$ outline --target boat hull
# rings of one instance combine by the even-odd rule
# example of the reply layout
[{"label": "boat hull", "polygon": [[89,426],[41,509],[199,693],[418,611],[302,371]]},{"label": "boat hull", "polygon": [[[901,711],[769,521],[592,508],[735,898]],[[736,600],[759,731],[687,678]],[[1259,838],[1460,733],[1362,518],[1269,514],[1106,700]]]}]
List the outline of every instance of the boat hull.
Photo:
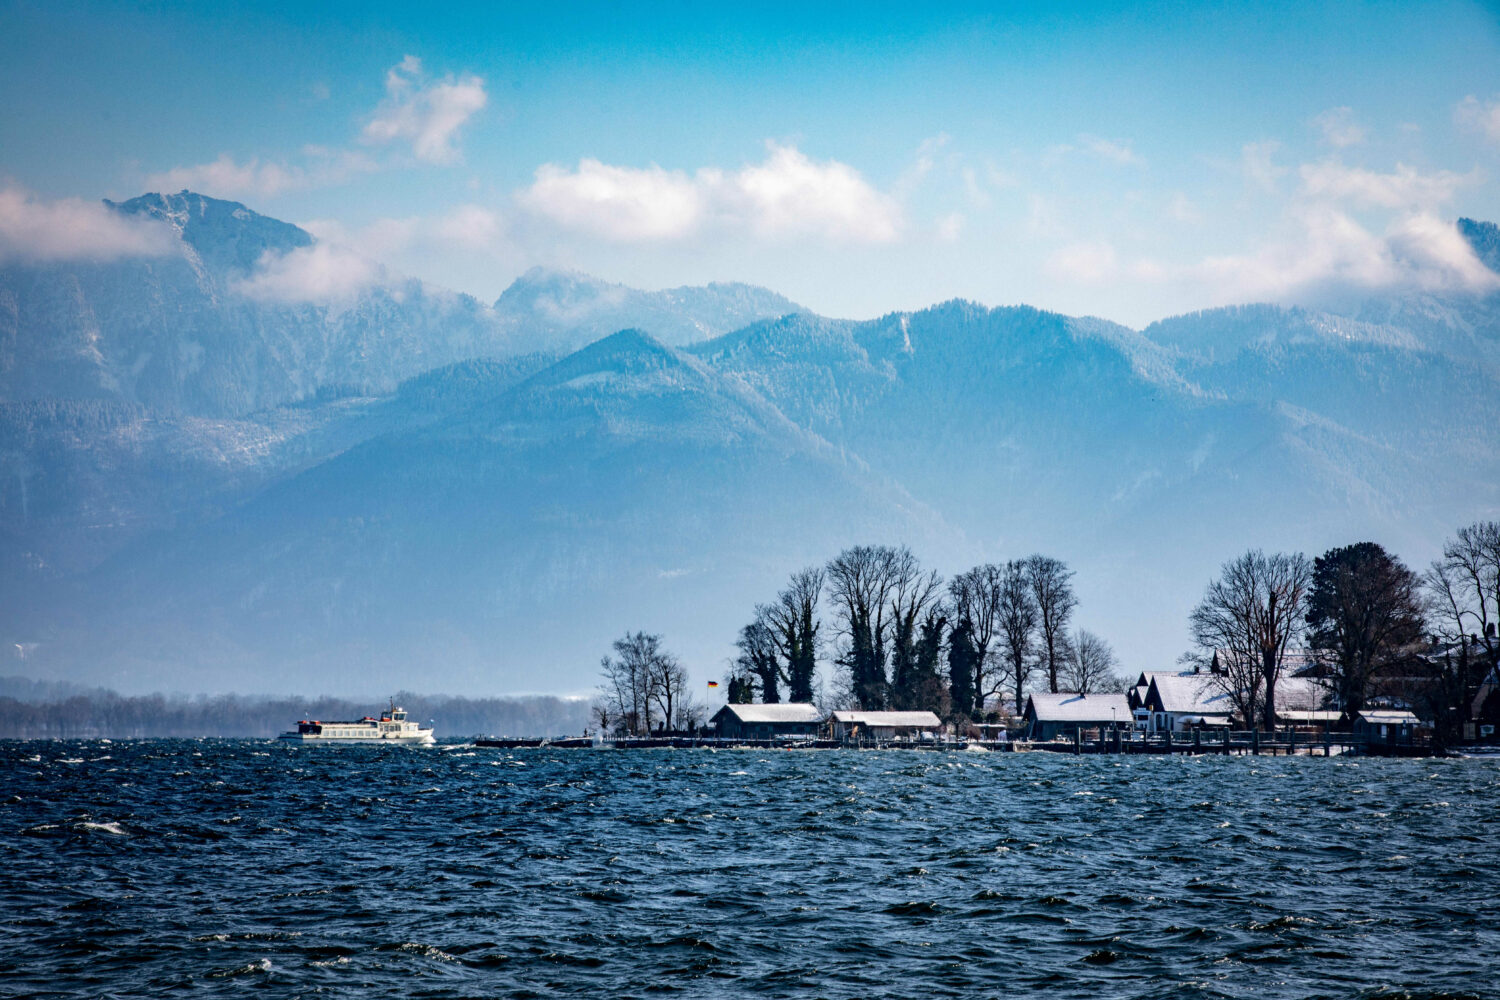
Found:
[{"label": "boat hull", "polygon": [[402,745],[429,746],[436,743],[435,736],[429,731],[415,735],[356,737],[331,737],[314,734],[284,733],[277,738],[281,741],[302,744],[378,745]]}]

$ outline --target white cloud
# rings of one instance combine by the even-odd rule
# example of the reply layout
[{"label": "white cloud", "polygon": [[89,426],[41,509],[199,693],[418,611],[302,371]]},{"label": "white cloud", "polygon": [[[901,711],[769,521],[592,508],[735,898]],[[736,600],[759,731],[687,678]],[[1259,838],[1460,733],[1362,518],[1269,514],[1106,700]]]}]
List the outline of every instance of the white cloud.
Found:
[{"label": "white cloud", "polygon": [[1203,215],[1194,203],[1183,192],[1177,191],[1173,196],[1169,204],[1168,211],[1170,217],[1179,222],[1190,224],[1195,224],[1203,221]]},{"label": "white cloud", "polygon": [[1384,174],[1332,161],[1301,165],[1300,170],[1304,194],[1314,197],[1348,200],[1365,206],[1398,209],[1429,209],[1450,200],[1458,189],[1478,183],[1483,179],[1477,170],[1468,174],[1459,174],[1445,170],[1424,174],[1409,166],[1398,164],[1394,172]]},{"label": "white cloud", "polygon": [[428,163],[443,164],[458,161],[457,135],[462,126],[488,103],[484,81],[476,75],[450,76],[431,82],[424,74],[420,60],[409,54],[386,74],[387,96],[362,131],[365,141],[374,144],[385,144],[398,140],[410,142],[415,157]]},{"label": "white cloud", "polygon": [[646,168],[615,167],[593,159],[583,159],[575,171],[548,163],[537,169],[533,184],[519,195],[523,206],[569,229],[579,230],[621,242],[668,240],[685,237],[700,227],[706,212],[706,189],[716,185],[723,177],[716,171],[700,171],[697,177],[653,165]]},{"label": "white cloud", "polygon": [[814,162],[795,148],[772,144],[769,157],[763,164],[745,168],[728,178],[728,201],[747,209],[750,228],[762,236],[822,236],[854,242],[880,243],[895,240],[900,223],[899,211],[894,200],[871,187],[854,168],[837,161]]},{"label": "white cloud", "polygon": [[1095,283],[1112,279],[1118,272],[1117,254],[1110,243],[1100,241],[1076,243],[1057,250],[1047,258],[1044,268],[1048,274],[1059,280]]},{"label": "white cloud", "polygon": [[945,215],[937,220],[936,233],[937,238],[943,242],[954,242],[960,237],[966,222],[965,216],[957,211]]},{"label": "white cloud", "polygon": [[0,187],[0,263],[18,262],[32,264],[72,261],[101,262],[125,257],[162,255],[172,252],[176,244],[175,234],[162,221],[120,214],[101,203],[72,198],[44,202],[17,186]]},{"label": "white cloud", "polygon": [[1500,96],[1487,102],[1481,102],[1475,95],[1468,95],[1454,108],[1454,118],[1458,125],[1467,130],[1477,132],[1492,142],[1500,145]]},{"label": "white cloud", "polygon": [[1247,180],[1264,191],[1271,193],[1277,192],[1281,178],[1287,174],[1288,170],[1275,164],[1273,158],[1280,148],[1280,143],[1273,140],[1248,143],[1242,147],[1242,170]]},{"label": "white cloud", "polygon": [[262,257],[252,275],[236,283],[234,290],[248,297],[263,301],[290,304],[345,304],[369,288],[385,283],[387,275],[380,265],[366,256],[329,242],[319,241],[310,246],[295,249],[283,254],[269,252]]},{"label": "white cloud", "polygon": [[1355,121],[1352,109],[1346,105],[1326,110],[1312,119],[1311,124],[1321,131],[1323,142],[1337,149],[1342,149],[1361,144],[1366,140],[1368,134],[1367,129]]},{"label": "white cloud", "polygon": [[152,190],[169,193],[187,189],[220,197],[231,197],[253,195],[272,197],[285,191],[309,187],[306,171],[302,168],[273,162],[262,162],[255,158],[239,164],[226,152],[210,163],[175,168],[147,176],[145,185]]},{"label": "white cloud", "polygon": [[503,248],[506,231],[504,220],[490,209],[474,204],[461,204],[439,215],[427,217],[381,218],[352,230],[336,220],[322,219],[301,222],[301,226],[320,240],[346,247],[358,247],[367,255],[381,260],[410,251],[436,252],[456,248],[473,252],[496,252]]},{"label": "white cloud", "polygon": [[1141,279],[1181,284],[1198,289],[1215,304],[1267,301],[1312,304],[1381,292],[1489,292],[1500,289],[1500,278],[1482,265],[1453,223],[1423,212],[1404,214],[1392,221],[1383,233],[1371,232],[1347,214],[1328,204],[1309,204],[1292,211],[1292,232],[1247,254],[1216,256],[1183,268],[1148,262],[1132,265],[1128,272]]},{"label": "white cloud", "polygon": [[709,166],[690,174],[653,165],[646,168],[620,167],[585,158],[574,171],[551,163],[538,168],[532,185],[517,194],[521,206],[564,227],[621,242],[679,241],[713,228],[774,240],[801,237],[821,237],[836,241],[879,243],[894,241],[902,225],[897,200],[876,190],[853,168],[837,161],[815,162],[795,148],[772,143],[765,161],[733,172]]},{"label": "white cloud", "polygon": [[457,207],[436,220],[435,236],[444,241],[470,250],[482,250],[494,248],[503,235],[502,221],[497,214],[481,206],[466,204]]},{"label": "white cloud", "polygon": [[298,165],[252,158],[242,163],[225,153],[210,163],[175,168],[147,176],[145,185],[152,190],[169,193],[185,189],[218,197],[274,197],[280,194],[339,184],[353,176],[378,169],[378,165],[364,153],[310,145],[301,150],[306,164]]},{"label": "white cloud", "polygon": [[1083,149],[1099,158],[1121,166],[1145,166],[1145,161],[1131,149],[1129,143],[1118,142],[1087,134],[1081,134],[1077,140]]}]

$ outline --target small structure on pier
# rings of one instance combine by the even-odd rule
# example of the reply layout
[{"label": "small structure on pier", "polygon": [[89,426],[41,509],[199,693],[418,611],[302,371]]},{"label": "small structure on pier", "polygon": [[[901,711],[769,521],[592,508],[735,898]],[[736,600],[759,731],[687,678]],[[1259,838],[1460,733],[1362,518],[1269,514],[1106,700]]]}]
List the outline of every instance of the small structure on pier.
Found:
[{"label": "small structure on pier", "polygon": [[877,742],[899,739],[935,738],[941,727],[940,719],[932,711],[835,711],[832,717],[833,738],[845,742],[860,740]]},{"label": "small structure on pier", "polygon": [[727,704],[714,715],[709,724],[715,726],[719,737],[727,739],[774,739],[782,737],[816,737],[823,721],[823,712],[811,703],[782,703],[778,704]]},{"label": "small structure on pier", "polygon": [[1084,730],[1130,729],[1134,724],[1130,702],[1125,694],[1098,694],[1035,692],[1028,697],[1024,712],[1029,740],[1049,741],[1060,736],[1074,737]]},{"label": "small structure on pier", "polygon": [[1353,722],[1353,734],[1371,744],[1382,744],[1411,743],[1421,722],[1415,714],[1407,710],[1373,709],[1359,712]]}]

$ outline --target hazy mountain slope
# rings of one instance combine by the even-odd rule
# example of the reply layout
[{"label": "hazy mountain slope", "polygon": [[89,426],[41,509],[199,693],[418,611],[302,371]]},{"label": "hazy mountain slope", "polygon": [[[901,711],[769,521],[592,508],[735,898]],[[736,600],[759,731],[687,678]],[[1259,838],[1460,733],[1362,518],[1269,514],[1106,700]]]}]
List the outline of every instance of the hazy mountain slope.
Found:
[{"label": "hazy mountain slope", "polygon": [[713,283],[700,287],[685,287],[649,292],[603,281],[575,272],[533,268],[512,283],[494,304],[498,320],[517,349],[565,350],[577,348],[622,329],[641,329],[667,344],[684,345],[736,330],[762,319],[806,312],[801,306],[764,288],[736,283]]},{"label": "hazy mountain slope", "polygon": [[1493,271],[1500,273],[1500,227],[1491,222],[1478,221],[1467,218],[1460,218],[1457,222],[1458,230],[1484,264]]},{"label": "hazy mountain slope", "polygon": [[46,400],[0,404],[0,558],[9,568],[0,578],[0,595],[23,601],[30,589],[66,574],[89,570],[142,533],[171,531],[214,520],[274,482],[323,461],[381,433],[419,426],[521,381],[555,359],[547,356],[530,355],[504,359],[462,362],[407,380],[389,397],[328,398],[233,419],[165,415],[137,405],[100,400]]},{"label": "hazy mountain slope", "polygon": [[[106,596],[99,628],[58,628],[48,641],[115,680],[137,663],[164,662],[204,679],[252,669],[258,690],[294,687],[309,669],[361,690],[401,683],[430,687],[458,683],[485,690],[588,687],[599,652],[628,627],[667,630],[677,649],[701,667],[748,613],[746,594],[769,596],[790,569],[825,556],[828,545],[899,536],[924,546],[946,531],[940,518],[898,489],[878,483],[747,387],[642,334],[625,332],[606,339],[429,427],[384,435],[289,480],[213,524],[169,538],[143,540],[108,564],[89,583],[90,592]],[[85,648],[103,632],[112,635],[111,649]]]},{"label": "hazy mountain slope", "polygon": [[0,395],[10,400],[56,397],[116,399],[165,412],[215,417],[238,416],[307,397],[329,385],[391,389],[400,379],[441,364],[507,350],[488,309],[468,297],[397,278],[370,287],[353,299],[334,305],[288,304],[251,296],[243,284],[262,257],[294,252],[311,244],[311,237],[298,228],[257,215],[241,205],[184,192],[176,195],[147,195],[112,207],[115,211],[163,219],[178,237],[169,254],[104,263],[9,267],[0,270]]},{"label": "hazy mountain slope", "polygon": [[[182,671],[179,687],[240,690],[421,687],[484,693],[587,689],[608,642],[626,629],[662,630],[700,677],[719,672],[739,624],[795,569],[857,541],[907,543],[943,572],[1043,549],[1077,568],[1081,623],[1113,638],[1131,668],[1164,666],[1183,647],[1185,613],[1220,563],[1249,546],[1310,551],[1373,537],[1420,566],[1457,525],[1500,515],[1500,387],[1494,297],[1420,295],[1366,302],[1355,317],[1271,306],[1236,307],[1171,318],[1138,333],[1100,320],[955,302],[860,323],[812,316],[768,292],[731,285],[648,294],[551,271],[528,274],[491,309],[395,295],[297,317],[236,298],[233,282],[266,253],[296,252],[306,234],[228,204],[179,196],[126,204],[167,216],[181,237],[177,256],[99,270],[0,271],[0,645],[28,643],[30,668],[135,691]],[[563,348],[617,321],[643,319],[692,345],[680,350],[642,332],[612,333],[570,354]],[[1494,235],[1478,223],[1465,231],[1483,257]],[[55,328],[21,323],[50,301]]]}]

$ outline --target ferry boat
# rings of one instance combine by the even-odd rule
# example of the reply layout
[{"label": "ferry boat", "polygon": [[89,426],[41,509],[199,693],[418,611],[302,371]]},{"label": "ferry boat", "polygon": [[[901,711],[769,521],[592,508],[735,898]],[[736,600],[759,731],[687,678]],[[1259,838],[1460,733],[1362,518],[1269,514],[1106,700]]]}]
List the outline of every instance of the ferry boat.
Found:
[{"label": "ferry boat", "polygon": [[431,745],[435,743],[433,729],[408,720],[406,711],[392,702],[390,708],[377,719],[368,716],[356,721],[339,721],[299,720],[296,730],[281,734],[279,739],[298,743],[368,743],[418,745]]}]

